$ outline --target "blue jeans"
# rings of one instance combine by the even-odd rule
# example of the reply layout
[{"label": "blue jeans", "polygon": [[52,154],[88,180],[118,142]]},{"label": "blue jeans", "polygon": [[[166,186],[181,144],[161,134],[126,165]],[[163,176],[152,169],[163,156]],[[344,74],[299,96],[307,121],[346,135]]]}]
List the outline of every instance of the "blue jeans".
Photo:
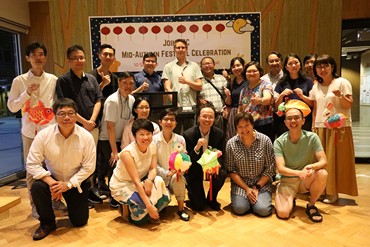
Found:
[{"label": "blue jeans", "polygon": [[233,212],[238,215],[242,215],[246,213],[252,209],[253,213],[254,213],[259,216],[265,217],[271,215],[272,211],[272,199],[271,192],[264,191],[260,191],[258,196],[258,200],[256,204],[252,205],[251,204],[248,199],[248,198],[242,196],[236,195],[231,195],[231,204]]}]

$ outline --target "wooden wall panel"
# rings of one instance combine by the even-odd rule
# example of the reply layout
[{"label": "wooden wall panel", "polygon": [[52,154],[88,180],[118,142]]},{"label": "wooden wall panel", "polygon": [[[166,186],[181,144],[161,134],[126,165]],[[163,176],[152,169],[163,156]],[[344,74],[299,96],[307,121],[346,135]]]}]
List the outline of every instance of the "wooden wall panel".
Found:
[{"label": "wooden wall panel", "polygon": [[[85,48],[88,60],[86,70],[91,70],[91,60],[89,56],[90,44],[88,16],[143,15],[186,14],[248,12],[252,11],[261,12],[261,63],[265,66],[265,56],[272,50],[277,50],[285,55],[292,51],[303,57],[307,52],[326,53],[333,55],[336,60],[340,62],[342,4],[342,0],[327,1],[317,0],[247,0],[243,1],[235,0],[219,0],[215,1],[205,0],[78,0],[53,0],[49,2],[52,46],[54,67],[51,71],[57,75],[64,73],[68,68],[65,62],[65,54],[66,48],[73,44],[80,44]],[[41,40],[48,37],[42,36]]]},{"label": "wooden wall panel", "polygon": [[370,1],[368,0],[342,0],[343,4],[342,18],[343,20],[354,19],[359,19],[370,18]]}]

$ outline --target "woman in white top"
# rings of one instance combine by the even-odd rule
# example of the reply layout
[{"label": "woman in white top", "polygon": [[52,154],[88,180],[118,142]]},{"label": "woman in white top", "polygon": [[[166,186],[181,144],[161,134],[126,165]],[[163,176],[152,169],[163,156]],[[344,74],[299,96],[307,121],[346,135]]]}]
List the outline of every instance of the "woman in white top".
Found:
[{"label": "woman in white top", "polygon": [[153,223],[160,223],[159,218],[159,213],[170,201],[170,195],[162,178],[156,174],[157,162],[157,147],[152,141],[154,128],[152,123],[146,119],[136,119],[132,125],[132,131],[135,141],[130,144],[120,152],[117,164],[110,181],[111,196],[125,206],[120,207],[122,218],[127,221],[133,222],[134,224],[141,225],[149,220]]},{"label": "woman in white top", "polygon": [[[353,101],[352,96],[352,88],[350,82],[336,74],[337,69],[337,65],[334,59],[328,55],[321,55],[316,60],[314,64],[314,72],[318,82],[314,85],[310,94],[311,98],[314,102],[313,117],[313,129],[319,136],[327,156],[327,163],[328,177],[326,191],[326,197],[323,202],[326,203],[335,203],[338,199],[338,193],[344,193],[353,196],[357,196],[358,192],[356,178],[354,148],[351,125],[351,109]],[[327,128],[325,124],[326,118],[339,113],[345,114],[344,126],[341,128]],[[327,109],[330,105],[331,109]]]},{"label": "woman in white top", "polygon": [[[124,129],[122,137],[121,149],[123,149],[135,140],[135,139],[131,131],[132,125],[135,119],[148,119],[150,115],[151,108],[149,102],[144,98],[138,97],[135,101],[133,105],[132,112],[133,117]],[[159,133],[160,131],[159,125],[153,122],[152,122],[154,129],[154,135]]]}]

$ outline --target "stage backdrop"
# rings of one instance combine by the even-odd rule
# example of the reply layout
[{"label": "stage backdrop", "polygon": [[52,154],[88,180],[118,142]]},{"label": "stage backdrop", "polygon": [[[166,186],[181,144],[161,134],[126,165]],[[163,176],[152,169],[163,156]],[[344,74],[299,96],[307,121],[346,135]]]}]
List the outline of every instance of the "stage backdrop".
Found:
[{"label": "stage backdrop", "polygon": [[112,45],[116,50],[116,60],[111,68],[113,72],[117,72],[128,71],[133,72],[142,70],[142,57],[147,52],[154,52],[158,58],[158,65],[157,70],[162,71],[165,64],[174,59],[175,57],[173,45],[174,40],[181,38],[187,40],[188,44],[188,59],[199,63],[202,58],[209,55],[215,59],[217,69],[228,68],[231,59],[236,56],[242,56],[247,62],[252,60],[260,61],[260,13],[232,13],[226,14],[179,15],[173,16],[169,15],[153,16],[127,16],[105,17],[90,17],[91,53],[93,68],[99,67],[98,50],[100,45],[106,43]]}]

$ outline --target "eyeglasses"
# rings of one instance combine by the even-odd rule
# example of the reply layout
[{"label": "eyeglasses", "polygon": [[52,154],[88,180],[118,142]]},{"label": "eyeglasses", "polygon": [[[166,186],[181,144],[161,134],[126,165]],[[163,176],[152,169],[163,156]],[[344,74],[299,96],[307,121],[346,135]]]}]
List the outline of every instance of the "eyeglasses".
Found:
[{"label": "eyeglasses", "polygon": [[166,118],[162,118],[163,123],[164,122],[166,122],[170,121],[171,122],[175,122],[176,120],[176,118],[170,118],[164,117]]},{"label": "eyeglasses", "polygon": [[111,57],[111,58],[115,57],[115,54],[111,53],[110,53],[104,52],[106,53],[103,53],[100,55],[106,58],[107,57]]},{"label": "eyeglasses", "polygon": [[70,117],[74,117],[76,114],[77,113],[73,111],[67,112],[65,112],[61,111],[63,112],[58,112],[56,115],[61,118],[65,118],[66,116]]},{"label": "eyeglasses", "polygon": [[85,59],[85,57],[71,57],[67,59],[70,59],[68,60],[79,61],[84,61]]},{"label": "eyeglasses", "polygon": [[316,69],[321,70],[323,69],[326,70],[331,66],[329,64],[323,64],[319,66],[316,66]]},{"label": "eyeglasses", "polygon": [[288,121],[292,121],[293,120],[297,121],[301,119],[301,116],[295,115],[297,116],[290,116],[286,117],[287,122]]},{"label": "eyeglasses", "polygon": [[181,47],[176,47],[174,48],[178,50],[182,49],[186,49],[186,47],[185,46],[179,46]]},{"label": "eyeglasses", "polygon": [[32,53],[31,52],[30,57],[43,57],[46,55],[42,52],[38,53]]}]

